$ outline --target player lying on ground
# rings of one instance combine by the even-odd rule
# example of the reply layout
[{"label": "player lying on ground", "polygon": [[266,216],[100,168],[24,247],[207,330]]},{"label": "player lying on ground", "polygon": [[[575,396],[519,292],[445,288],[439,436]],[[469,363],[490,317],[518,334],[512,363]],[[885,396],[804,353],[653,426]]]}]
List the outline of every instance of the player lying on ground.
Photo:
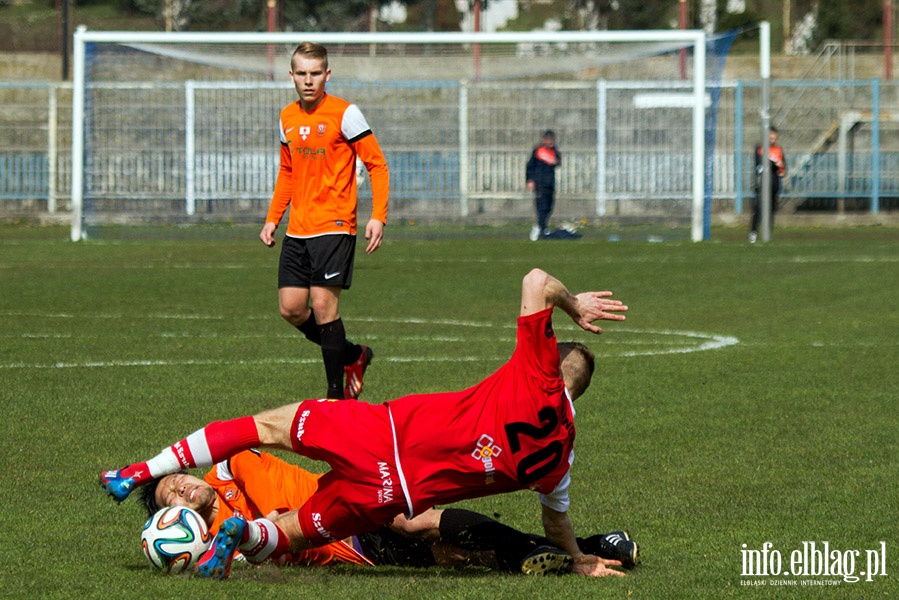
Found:
[{"label": "player lying on ground", "polygon": [[430,508],[466,499],[526,489],[539,492],[545,536],[572,557],[574,573],[593,576],[624,575],[611,567],[621,564],[582,552],[568,514],[570,477],[575,433],[573,400],[584,393],[594,372],[594,355],[586,346],[576,343],[558,344],[552,325],[553,308],[559,307],[587,332],[602,333],[595,320],[624,320],[627,307],[606,291],[572,294],[559,280],[536,268],[523,278],[516,347],[510,360],[482,382],[459,392],[411,395],[377,405],[356,401],[307,400],[251,416],[211,423],[146,461],[101,474],[101,485],[118,501],[124,500],[134,487],[181,469],[212,465],[243,450],[260,447],[287,449],[328,464],[332,469],[319,480],[319,488],[302,507],[274,518],[248,521],[235,517],[223,522],[209,552],[196,566],[200,577],[227,578],[233,556],[239,550],[252,563],[351,537],[393,522],[394,527],[415,534],[428,525],[412,519]]},{"label": "player lying on ground", "polygon": [[[283,563],[305,565],[326,565],[334,562],[415,567],[443,566],[456,567],[471,565],[511,572],[534,574],[565,572],[571,569],[571,557],[551,545],[546,538],[521,532],[486,516],[464,509],[430,509],[417,518],[431,522],[431,528],[423,537],[409,538],[386,527],[322,546],[285,555]],[[276,515],[299,507],[315,492],[320,476],[269,454],[253,450],[242,452],[214,466],[201,479],[185,472],[164,476],[141,488],[140,498],[150,517],[165,506],[183,506],[197,511],[205,520],[211,534],[215,536],[222,522],[234,516],[250,519]],[[634,567],[638,556],[638,546],[622,531],[577,539],[580,549],[607,559],[619,560],[624,567]]]}]

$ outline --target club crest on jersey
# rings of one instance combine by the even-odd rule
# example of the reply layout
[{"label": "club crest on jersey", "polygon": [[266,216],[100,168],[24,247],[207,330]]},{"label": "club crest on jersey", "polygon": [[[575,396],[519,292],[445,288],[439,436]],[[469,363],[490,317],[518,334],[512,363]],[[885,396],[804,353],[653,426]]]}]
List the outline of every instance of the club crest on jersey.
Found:
[{"label": "club crest on jersey", "polygon": [[317,133],[320,137],[325,135],[326,131],[326,124],[324,123],[319,123],[317,126]]},{"label": "club crest on jersey", "polygon": [[305,141],[309,136],[311,132],[311,128],[308,126],[300,126],[298,132],[301,139]]},{"label": "club crest on jersey", "polygon": [[485,483],[490,484],[494,482],[494,477],[495,471],[493,459],[502,453],[502,449],[494,443],[496,441],[490,436],[484,433],[476,443],[476,448],[472,453],[472,457],[482,462],[485,469]]}]

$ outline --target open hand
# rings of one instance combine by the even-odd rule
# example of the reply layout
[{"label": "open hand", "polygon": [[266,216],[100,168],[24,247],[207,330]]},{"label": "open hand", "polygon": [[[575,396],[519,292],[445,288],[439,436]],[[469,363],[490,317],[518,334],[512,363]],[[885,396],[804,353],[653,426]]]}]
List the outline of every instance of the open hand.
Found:
[{"label": "open hand", "polygon": [[586,292],[577,295],[577,311],[580,318],[575,319],[576,323],[585,330],[598,334],[603,332],[601,328],[592,323],[598,320],[607,320],[622,321],[626,319],[625,315],[616,313],[628,311],[628,307],[618,300],[613,300],[609,298],[612,294],[609,290],[599,292]]},{"label": "open hand", "polygon": [[595,577],[616,576],[620,577],[625,576],[624,572],[611,568],[614,566],[622,566],[620,561],[603,559],[594,555],[584,555],[576,559],[572,567],[572,572],[578,575],[585,576]]}]

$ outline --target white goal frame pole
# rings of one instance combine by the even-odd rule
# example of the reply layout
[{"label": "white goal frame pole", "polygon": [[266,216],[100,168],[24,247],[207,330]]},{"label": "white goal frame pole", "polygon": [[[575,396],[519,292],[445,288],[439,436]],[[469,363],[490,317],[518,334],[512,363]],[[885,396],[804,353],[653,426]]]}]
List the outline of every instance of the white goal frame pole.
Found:
[{"label": "white goal frame pole", "polygon": [[704,153],[706,45],[706,33],[702,30],[589,31],[475,32],[402,32],[398,33],[346,32],[162,32],[128,31],[90,31],[79,25],[74,34],[73,47],[72,159],[71,194],[72,216],[71,237],[73,241],[82,239],[82,222],[84,179],[84,109],[86,66],[85,46],[89,43],[118,43],[123,44],[156,43],[198,43],[295,44],[301,41],[311,41],[323,44],[440,44],[583,43],[668,42],[691,44],[694,50],[693,84],[694,88],[693,125],[692,219],[691,236],[695,242],[703,239],[703,213],[705,169]]},{"label": "white goal frame pole", "polygon": [[770,148],[769,132],[771,124],[770,119],[770,23],[764,20],[760,25],[760,69],[761,91],[760,111],[761,133],[761,159],[759,163],[761,167],[761,179],[757,201],[760,203],[760,238],[763,243],[771,240],[771,202],[772,178],[778,176],[771,171],[771,165],[769,156]]},{"label": "white goal frame pole", "polygon": [[82,239],[83,184],[84,164],[84,103],[85,81],[85,42],[82,36],[87,32],[83,26],[79,26],[75,31],[73,43],[73,75],[72,116],[71,193],[71,208],[72,216],[70,236],[72,241],[78,241]]},{"label": "white goal frame pole", "polygon": [[705,83],[706,73],[706,45],[704,31],[701,39],[694,44],[694,74],[693,137],[693,178],[692,219],[691,238],[695,243],[704,240],[705,162],[705,124],[706,116],[705,107],[706,87]]},{"label": "white goal frame pole", "polygon": [[592,42],[620,43],[625,42],[685,42],[697,45],[706,38],[703,30],[589,31],[471,32],[271,32],[163,32],[141,31],[90,31],[80,25],[76,33],[82,43],[103,42],[126,44],[151,43],[197,43],[296,44],[302,41],[310,41],[323,44],[363,44],[382,43],[405,44],[465,44],[552,43],[556,44]]}]

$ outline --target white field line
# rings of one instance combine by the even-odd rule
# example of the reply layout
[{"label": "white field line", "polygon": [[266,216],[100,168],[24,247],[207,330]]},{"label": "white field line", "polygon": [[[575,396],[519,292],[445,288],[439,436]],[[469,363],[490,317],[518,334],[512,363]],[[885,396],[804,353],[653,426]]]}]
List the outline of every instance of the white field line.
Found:
[{"label": "white field line", "polygon": [[[615,355],[625,357],[679,354],[720,349],[740,342],[737,338],[693,331],[655,330],[607,328],[605,335],[612,346],[624,346],[647,345],[652,347],[644,350],[626,350]],[[55,369],[123,367],[233,365],[288,364],[318,364],[319,358],[261,358],[252,360],[191,359],[173,360],[156,359],[97,361],[92,360],[40,363],[0,363],[0,369]],[[482,328],[512,329],[513,325],[455,320],[433,320],[413,318],[390,319],[370,318],[353,318],[358,321]],[[505,360],[505,356],[489,358],[472,356],[452,357],[441,355],[402,357],[381,355],[378,360],[399,363],[428,362],[473,362],[487,360]],[[366,336],[370,339],[390,339],[400,341],[425,341],[451,343],[496,342],[495,338],[463,336],[433,336],[427,335],[389,336]],[[298,337],[292,334],[263,335],[259,334],[226,334],[208,333],[202,334],[158,332],[153,337],[187,338],[240,339],[266,337]],[[62,339],[87,337],[82,335],[43,333],[2,334],[2,338],[27,339]],[[223,316],[179,315],[144,315],[144,317],[165,320],[212,319],[224,320]],[[85,318],[84,316],[61,313],[37,315],[33,313],[28,315],[45,318]],[[620,340],[611,332],[641,335],[643,339]],[[122,319],[125,315],[91,315],[97,319]],[[579,331],[575,326],[564,324],[559,331]],[[685,342],[676,338],[687,338]],[[26,316],[22,312],[16,316]]]},{"label": "white field line", "polygon": [[[41,364],[30,364],[22,363],[0,364],[0,369],[62,369],[87,368],[132,367],[175,366],[247,365],[252,366],[278,364],[292,365],[303,364],[321,364],[321,358],[263,358],[252,360],[187,359],[181,360],[138,360],[67,362],[61,362]],[[507,357],[486,358],[481,356],[455,357],[389,357],[383,358],[379,355],[378,360],[382,362],[408,363],[417,362],[475,362],[489,360],[500,361]]]},{"label": "white field line", "polygon": [[[155,270],[161,268],[183,270],[256,270],[258,265],[246,263],[192,263],[188,262],[176,263],[155,261],[135,263],[128,265],[91,265],[92,269],[120,270],[124,268],[131,270]],[[807,263],[838,264],[867,263],[890,263],[899,262],[899,256],[862,255],[852,256],[834,256],[800,255],[788,257],[769,257],[756,261],[766,264]],[[419,258],[409,255],[401,259],[396,259],[395,262],[405,264],[491,264],[526,265],[532,262],[530,258],[478,257]],[[668,262],[683,262],[688,259],[680,256],[661,257],[653,255],[642,257],[632,257],[629,262],[658,264]],[[622,262],[616,257],[599,258],[591,257],[591,264],[601,263],[608,264]],[[21,242],[13,240],[0,240],[0,246],[21,246]],[[0,270],[7,269],[20,268],[20,265],[13,263],[0,263]],[[101,244],[103,241],[93,240],[93,244]]]},{"label": "white field line", "polygon": [[[131,320],[151,319],[170,320],[224,321],[228,319],[237,320],[271,320],[274,313],[262,315],[243,315],[235,317],[227,317],[219,315],[154,313],[136,314],[93,313],[89,314],[59,313],[47,313],[24,311],[0,311],[0,316],[26,318],[57,319]],[[425,319],[405,317],[391,318],[375,317],[353,317],[352,321],[360,322],[379,323],[383,322],[396,323],[469,327],[479,328],[490,327],[514,327],[514,324],[508,325],[499,325],[492,323],[447,319]]]},{"label": "white field line", "polygon": [[660,330],[633,330],[621,329],[622,332],[638,333],[643,335],[676,336],[689,338],[697,341],[697,345],[673,348],[623,352],[619,356],[631,357],[636,356],[648,356],[670,354],[679,354],[719,349],[738,344],[740,339],[732,336],[724,336],[699,332]]},{"label": "white field line", "polygon": [[[299,339],[295,332],[271,333],[227,333],[207,332],[203,333],[185,332],[162,332],[149,333],[142,338],[147,339],[153,338],[170,339],[216,339],[220,340],[261,339]],[[366,332],[363,336],[365,340],[378,341],[424,342],[443,343],[489,343],[509,341],[513,340],[499,340],[495,337],[475,336],[413,335],[371,334]],[[110,336],[99,333],[81,334],[44,332],[40,333],[0,333],[0,339],[21,339],[25,340],[58,339],[77,339],[81,340],[106,338]],[[669,340],[651,339],[616,339],[612,341],[607,330],[601,343],[617,346],[682,346],[684,342],[673,339]]]}]

